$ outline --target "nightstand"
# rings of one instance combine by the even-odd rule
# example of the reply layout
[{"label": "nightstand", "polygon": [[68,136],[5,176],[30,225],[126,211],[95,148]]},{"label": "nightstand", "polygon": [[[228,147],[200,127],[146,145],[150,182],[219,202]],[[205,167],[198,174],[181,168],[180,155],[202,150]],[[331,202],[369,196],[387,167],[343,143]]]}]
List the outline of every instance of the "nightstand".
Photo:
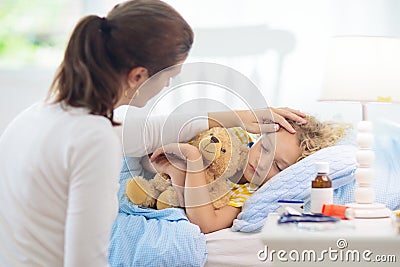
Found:
[{"label": "nightstand", "polygon": [[400,266],[400,235],[393,226],[390,218],[374,219],[364,219],[344,220],[337,223],[327,224],[322,223],[293,224],[278,224],[277,222],[279,215],[271,212],[263,228],[261,236],[265,249],[258,252],[258,257],[260,261],[265,261],[274,266],[358,266]]}]

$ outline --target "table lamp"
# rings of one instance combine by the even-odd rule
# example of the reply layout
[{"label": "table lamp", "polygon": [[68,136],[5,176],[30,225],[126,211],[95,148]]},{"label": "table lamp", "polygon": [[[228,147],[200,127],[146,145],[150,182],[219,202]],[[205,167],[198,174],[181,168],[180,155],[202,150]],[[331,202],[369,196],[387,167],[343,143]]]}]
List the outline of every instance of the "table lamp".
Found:
[{"label": "table lamp", "polygon": [[375,203],[375,190],[371,185],[374,178],[374,171],[372,167],[375,158],[375,154],[372,148],[374,139],[372,123],[367,119],[367,103],[376,102],[385,102],[389,103],[400,102],[400,38],[365,36],[333,36],[327,59],[327,65],[323,81],[320,101],[348,101],[361,103],[362,111],[362,119],[357,126],[357,141],[358,149],[356,158],[359,165],[355,173],[355,177],[358,187],[355,192],[355,202],[347,205],[355,210],[355,218],[380,218],[390,216],[390,210],[383,204]]}]

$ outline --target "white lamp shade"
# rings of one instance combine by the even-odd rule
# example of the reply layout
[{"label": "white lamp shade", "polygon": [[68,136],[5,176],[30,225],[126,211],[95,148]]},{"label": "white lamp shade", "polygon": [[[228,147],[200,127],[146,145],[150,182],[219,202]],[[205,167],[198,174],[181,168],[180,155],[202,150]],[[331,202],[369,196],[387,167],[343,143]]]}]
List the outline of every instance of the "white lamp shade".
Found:
[{"label": "white lamp shade", "polygon": [[369,102],[400,102],[400,38],[361,36],[338,36],[332,38],[332,42],[328,53],[327,64],[323,81],[320,101],[346,101]]}]

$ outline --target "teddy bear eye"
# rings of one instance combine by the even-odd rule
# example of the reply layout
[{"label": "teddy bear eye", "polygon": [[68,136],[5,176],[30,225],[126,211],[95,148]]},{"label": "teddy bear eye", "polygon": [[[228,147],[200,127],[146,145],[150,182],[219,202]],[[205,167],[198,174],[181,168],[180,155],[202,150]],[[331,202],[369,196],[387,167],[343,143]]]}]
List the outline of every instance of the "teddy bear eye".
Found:
[{"label": "teddy bear eye", "polygon": [[210,133],[210,136],[213,136],[213,133]]},{"label": "teddy bear eye", "polygon": [[225,148],[221,148],[221,152],[224,153],[226,152],[226,149]]}]

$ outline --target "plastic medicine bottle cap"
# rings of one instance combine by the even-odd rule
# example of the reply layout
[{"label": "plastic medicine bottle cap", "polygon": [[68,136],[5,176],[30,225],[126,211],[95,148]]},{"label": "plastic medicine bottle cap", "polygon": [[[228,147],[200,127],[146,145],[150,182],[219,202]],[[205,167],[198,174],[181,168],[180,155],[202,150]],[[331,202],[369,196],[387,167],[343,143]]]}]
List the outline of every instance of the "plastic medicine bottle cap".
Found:
[{"label": "plastic medicine bottle cap", "polygon": [[322,209],[322,214],[329,216],[334,216],[338,217],[342,219],[354,219],[355,215],[355,210],[346,206],[341,205],[329,204],[323,204]]},{"label": "plastic medicine bottle cap", "polygon": [[327,162],[316,162],[316,168],[318,173],[327,173],[325,174],[329,173],[329,163]]}]

